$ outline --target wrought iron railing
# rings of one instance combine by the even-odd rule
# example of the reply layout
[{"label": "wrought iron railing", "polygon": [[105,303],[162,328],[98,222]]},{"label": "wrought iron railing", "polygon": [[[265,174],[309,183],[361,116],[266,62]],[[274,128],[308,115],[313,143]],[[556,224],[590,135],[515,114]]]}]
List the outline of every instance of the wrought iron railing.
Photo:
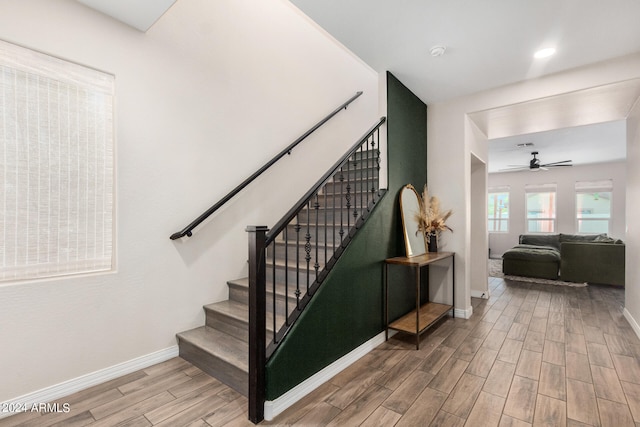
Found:
[{"label": "wrought iron railing", "polygon": [[174,240],[187,236],[191,238],[193,230],[243,189],[247,186],[279,160],[286,155],[290,155],[293,149],[315,131],[341,111],[347,108],[350,103],[360,96],[364,92],[360,91],[353,96],[321,120],[259,169],[232,190],[221,199],[181,230],[171,235],[169,239]]},{"label": "wrought iron railing", "polygon": [[353,237],[356,231],[364,222],[384,191],[379,188],[380,153],[380,128],[387,120],[383,117],[355,144],[320,179],[271,230],[264,226],[251,226],[247,228],[249,235],[249,419],[255,423],[262,421],[264,401],[264,369],[267,359],[273,354]]}]

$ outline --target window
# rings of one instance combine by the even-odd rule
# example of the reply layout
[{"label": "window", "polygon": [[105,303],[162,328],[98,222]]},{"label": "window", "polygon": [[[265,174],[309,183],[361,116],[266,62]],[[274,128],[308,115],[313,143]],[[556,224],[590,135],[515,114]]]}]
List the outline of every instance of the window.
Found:
[{"label": "window", "polygon": [[490,188],[488,196],[488,232],[508,232],[509,216],[509,187],[502,187],[500,188]]},{"label": "window", "polygon": [[606,181],[588,182],[576,182],[576,210],[577,232],[587,234],[609,233],[611,216],[611,205],[613,184],[611,179]]},{"label": "window", "polygon": [[113,108],[114,77],[107,74],[0,41],[0,175],[2,191],[0,198],[0,281],[21,280],[109,270],[113,267]]},{"label": "window", "polygon": [[543,184],[541,185],[525,185],[527,218],[527,232],[532,233],[551,233],[555,232],[556,212],[556,184]]}]

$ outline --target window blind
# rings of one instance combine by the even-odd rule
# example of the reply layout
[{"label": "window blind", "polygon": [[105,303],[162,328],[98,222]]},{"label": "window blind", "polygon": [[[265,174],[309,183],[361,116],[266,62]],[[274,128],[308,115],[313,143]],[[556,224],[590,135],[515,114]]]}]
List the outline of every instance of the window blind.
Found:
[{"label": "window blind", "polygon": [[525,187],[525,193],[542,193],[555,192],[557,187],[558,186],[554,183],[548,183],[544,184],[526,184]]},{"label": "window blind", "polygon": [[592,181],[577,181],[575,184],[575,191],[584,193],[603,192],[611,192],[613,189],[613,180],[609,179],[608,180]]},{"label": "window blind", "polygon": [[110,270],[113,266],[113,200],[114,162],[113,117],[114,76],[14,45],[0,41],[0,177],[3,191],[0,200],[0,281],[28,279]]}]

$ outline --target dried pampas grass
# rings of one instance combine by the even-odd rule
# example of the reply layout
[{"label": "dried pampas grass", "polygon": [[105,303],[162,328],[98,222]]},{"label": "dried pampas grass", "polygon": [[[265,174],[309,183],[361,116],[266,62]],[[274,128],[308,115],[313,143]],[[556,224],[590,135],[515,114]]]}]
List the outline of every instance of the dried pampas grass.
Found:
[{"label": "dried pampas grass", "polygon": [[422,196],[420,202],[420,211],[416,213],[414,218],[418,223],[418,232],[423,232],[426,238],[429,243],[431,234],[446,230],[453,231],[446,223],[447,219],[453,214],[452,209],[445,212],[440,212],[440,202],[438,198],[434,196],[429,196],[427,185],[425,185],[423,189]]}]

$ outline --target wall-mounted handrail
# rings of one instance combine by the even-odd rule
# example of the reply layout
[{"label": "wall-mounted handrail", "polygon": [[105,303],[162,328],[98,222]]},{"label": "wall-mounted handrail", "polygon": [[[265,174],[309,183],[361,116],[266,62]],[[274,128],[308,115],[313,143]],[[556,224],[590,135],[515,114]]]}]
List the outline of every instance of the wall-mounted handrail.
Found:
[{"label": "wall-mounted handrail", "polygon": [[278,154],[263,166],[237,186],[220,200],[208,209],[180,231],[175,233],[170,236],[170,240],[175,240],[186,236],[191,237],[193,229],[200,224],[211,215],[248,185],[285,155],[291,154],[292,150],[305,139],[316,130],[342,110],[347,108],[347,106],[362,94],[362,91],[358,91],[357,93],[321,120]]}]

